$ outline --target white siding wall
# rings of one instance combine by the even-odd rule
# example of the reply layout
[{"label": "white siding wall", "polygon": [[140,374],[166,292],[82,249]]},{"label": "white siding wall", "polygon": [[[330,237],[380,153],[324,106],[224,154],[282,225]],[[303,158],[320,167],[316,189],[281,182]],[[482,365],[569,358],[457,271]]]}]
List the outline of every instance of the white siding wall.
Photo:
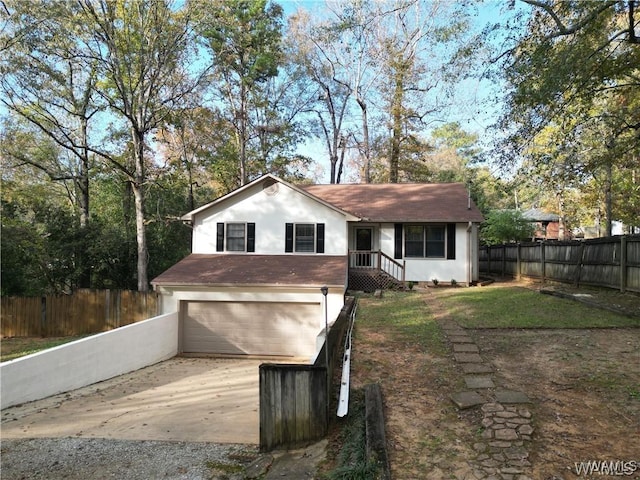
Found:
[{"label": "white siding wall", "polygon": [[285,223],[325,223],[325,255],[347,255],[347,223],[344,215],[315,201],[304,195],[280,183],[276,195],[270,195],[259,185],[239,193],[228,200],[216,205],[196,216],[194,226],[192,252],[198,254],[209,254],[216,253],[217,222],[252,222],[256,223],[255,254],[284,255],[285,241]]},{"label": "white siding wall", "polygon": [[[392,258],[394,258],[395,232],[394,228],[394,224],[385,224],[380,224],[380,247],[382,252],[383,252]],[[399,260],[402,261],[402,259]]]},{"label": "white siding wall", "polygon": [[[470,242],[467,230],[468,224],[458,223],[456,227],[456,260],[426,258],[422,259],[406,258],[398,261],[406,260],[406,268],[405,277],[406,281],[418,281],[423,282],[430,281],[435,278],[442,282],[447,283],[453,279],[462,284],[467,283],[469,272],[467,268],[468,254],[468,245],[471,244],[472,260],[472,265],[475,264],[474,273],[472,280],[477,280],[477,225],[472,229]],[[394,224],[380,224],[380,243],[382,251],[393,258],[394,254]]]}]

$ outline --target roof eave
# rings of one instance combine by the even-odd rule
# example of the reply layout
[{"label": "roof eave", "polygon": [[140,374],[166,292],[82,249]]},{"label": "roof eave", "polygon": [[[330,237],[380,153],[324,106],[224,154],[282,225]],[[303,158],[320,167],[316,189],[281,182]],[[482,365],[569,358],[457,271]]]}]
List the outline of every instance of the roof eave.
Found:
[{"label": "roof eave", "polygon": [[248,283],[244,284],[230,283],[208,283],[178,282],[150,282],[155,287],[192,287],[209,288],[213,287],[226,288],[280,288],[284,289],[297,288],[318,288],[322,286],[326,286],[330,288],[345,288],[345,284],[330,284],[322,283],[300,284],[290,284],[274,283],[270,284],[260,283]]},{"label": "roof eave", "polygon": [[348,212],[341,209],[302,189],[271,174],[265,174],[257,179],[221,197],[186,214],[181,217],[182,221],[192,222],[195,215],[231,197],[236,195],[258,183],[265,181],[269,178],[284,185],[301,194],[345,216],[348,221],[358,221],[361,219]]},{"label": "roof eave", "polygon": [[460,218],[454,219],[451,218],[447,219],[435,219],[413,218],[399,218],[396,217],[392,218],[364,218],[358,219],[359,221],[375,223],[465,223],[469,222],[476,223],[481,223],[484,219],[471,218],[467,218],[461,219]]},{"label": "roof eave", "polygon": [[283,181],[271,174],[265,174],[257,179],[242,186],[218,198],[213,201],[198,208],[189,212],[181,217],[181,220],[186,221],[193,221],[193,217],[197,214],[217,204],[250,188],[254,185],[269,178],[271,178],[276,181],[282,182]]}]

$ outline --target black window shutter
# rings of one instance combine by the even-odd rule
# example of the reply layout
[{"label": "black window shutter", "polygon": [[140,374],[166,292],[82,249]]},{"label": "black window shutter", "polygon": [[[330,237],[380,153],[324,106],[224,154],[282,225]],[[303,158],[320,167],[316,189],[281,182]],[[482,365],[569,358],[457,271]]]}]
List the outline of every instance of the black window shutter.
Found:
[{"label": "black window shutter", "polygon": [[456,246],[456,223],[448,223],[447,226],[447,259],[451,260],[455,260],[456,256],[455,254]]},{"label": "black window shutter", "polygon": [[246,249],[247,247],[247,252],[255,252],[255,223],[247,223],[247,242]]},{"label": "black window shutter", "polygon": [[293,252],[293,235],[294,227],[293,223],[286,223],[285,236],[285,253],[289,253]]},{"label": "black window shutter", "polygon": [[216,247],[216,251],[220,252],[224,251],[224,223],[217,223],[217,230]]},{"label": "black window shutter", "polygon": [[394,259],[401,259],[403,251],[403,225],[398,223],[394,225],[395,234],[394,249]]},{"label": "black window shutter", "polygon": [[324,248],[325,228],[325,224],[323,223],[319,223],[316,227],[316,253],[324,253]]}]

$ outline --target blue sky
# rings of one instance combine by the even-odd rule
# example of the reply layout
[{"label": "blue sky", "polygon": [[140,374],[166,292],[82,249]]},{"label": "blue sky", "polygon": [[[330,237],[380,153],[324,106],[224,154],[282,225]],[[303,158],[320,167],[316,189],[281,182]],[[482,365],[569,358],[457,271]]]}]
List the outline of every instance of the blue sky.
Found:
[{"label": "blue sky", "polygon": [[[483,144],[490,144],[492,139],[491,133],[487,128],[493,124],[499,114],[502,107],[499,97],[500,92],[504,90],[500,84],[493,84],[486,80],[469,79],[455,85],[456,97],[458,101],[454,109],[439,113],[437,122],[432,125],[437,127],[446,121],[458,121],[465,130],[477,133]],[[507,9],[509,1],[487,0],[477,6],[477,13],[475,17],[474,28],[479,30],[489,22],[502,21],[507,21],[514,15],[514,10]],[[318,181],[328,181],[328,174],[329,170],[326,149],[322,142],[316,139],[311,139],[300,148],[299,152],[314,159],[319,166]],[[321,13],[327,3],[323,0],[274,0],[283,6],[286,16],[292,15],[299,7]],[[527,8],[523,2],[517,1],[515,10]],[[0,115],[7,113],[4,106],[0,105]],[[428,136],[428,129],[423,135]]]},{"label": "blue sky", "polygon": [[[502,97],[505,91],[505,85],[484,79],[469,78],[453,86],[456,101],[453,107],[439,113],[432,124],[434,128],[446,122],[457,121],[464,130],[478,134],[482,148],[487,148],[492,144],[496,133],[489,128],[499,117],[503,107]],[[529,12],[531,7],[518,0],[511,8],[508,0],[485,0],[469,7],[474,12],[472,30],[480,32],[487,24],[498,23],[505,26],[508,24],[525,27],[514,22],[518,13]],[[328,163],[326,149],[322,143],[315,139],[311,139],[299,149],[300,153],[312,157],[324,170],[324,175],[318,181],[328,181]],[[276,0],[284,9],[286,17],[301,8],[321,14],[328,2],[321,0]],[[502,52],[505,36],[495,35],[490,46]],[[479,68],[487,68],[480,61]],[[429,135],[429,129],[424,132],[425,137]]]}]

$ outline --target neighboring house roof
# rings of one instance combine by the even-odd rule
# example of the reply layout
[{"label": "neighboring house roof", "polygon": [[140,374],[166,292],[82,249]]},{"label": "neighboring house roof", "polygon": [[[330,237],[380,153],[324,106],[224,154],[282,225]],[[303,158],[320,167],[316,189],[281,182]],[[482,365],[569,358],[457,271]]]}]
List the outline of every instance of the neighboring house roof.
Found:
[{"label": "neighboring house roof", "polygon": [[252,285],[273,286],[344,286],[347,275],[347,256],[297,255],[191,254],[151,281],[152,285],[191,286],[248,286]]},{"label": "neighboring house roof", "polygon": [[469,199],[465,185],[461,183],[423,184],[345,184],[323,185],[304,185],[300,188],[318,198],[366,221],[388,222],[481,222],[485,219],[474,203]]},{"label": "neighboring house roof", "polygon": [[559,215],[545,212],[539,209],[533,208],[522,212],[522,216],[524,219],[536,222],[555,222],[559,221]]}]

